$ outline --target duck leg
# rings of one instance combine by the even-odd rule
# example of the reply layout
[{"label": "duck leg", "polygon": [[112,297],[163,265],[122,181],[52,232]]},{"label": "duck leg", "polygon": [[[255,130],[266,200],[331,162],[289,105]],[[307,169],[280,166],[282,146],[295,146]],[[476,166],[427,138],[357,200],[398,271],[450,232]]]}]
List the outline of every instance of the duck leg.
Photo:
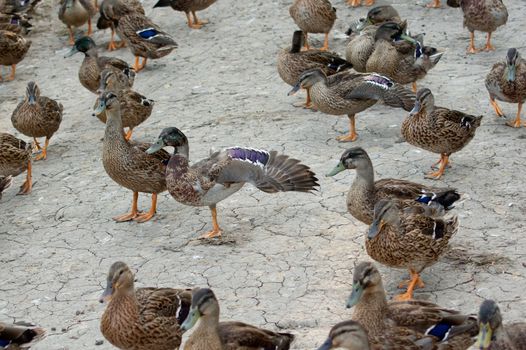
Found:
[{"label": "duck leg", "polygon": [[360,5],[360,1],[362,0],[348,0],[348,4],[353,7],[356,7]]},{"label": "duck leg", "polygon": [[[42,160],[46,160],[47,158],[47,150],[49,143],[49,139],[50,138],[46,137],[44,146],[41,149],[41,153],[39,154],[35,157],[35,161]],[[41,147],[38,145],[37,143],[37,147]]]},{"label": "duck leg", "polygon": [[32,188],[32,165],[31,160],[29,160],[27,169],[27,173],[25,182],[21,185],[18,195],[23,195],[28,194],[31,192]]},{"label": "duck leg", "polygon": [[92,32],[92,27],[91,18],[88,18],[88,29],[87,36],[91,36]]},{"label": "duck leg", "polygon": [[374,4],[374,0],[366,0],[366,6],[372,6]]},{"label": "duck leg", "polygon": [[207,20],[199,20],[197,16],[195,11],[192,11],[192,13],[194,20],[194,25],[198,25],[202,27],[204,25],[209,23],[209,21]]},{"label": "duck leg", "polygon": [[125,135],[126,142],[127,140],[128,142],[131,138],[133,132],[133,128],[130,127]]},{"label": "duck leg", "polygon": [[494,109],[498,117],[505,117],[505,116],[499,105],[497,103],[495,99],[490,95],[490,103]]},{"label": "duck leg", "polygon": [[417,91],[417,84],[418,83],[414,82],[412,84],[412,90],[415,94]]},{"label": "duck leg", "polygon": [[140,57],[138,56],[136,56],[135,59],[134,67],[135,72],[138,72],[145,68],[147,60],[147,58],[143,57],[143,59],[142,64],[139,64]]},{"label": "duck leg", "polygon": [[196,22],[190,13],[191,12],[186,12],[187,22],[189,28],[194,29],[201,29],[202,25],[197,24]]},{"label": "duck leg", "polygon": [[432,0],[434,1],[426,6],[426,7],[431,8],[440,8],[441,6],[440,0]]},{"label": "duck leg", "polygon": [[354,114],[352,115],[348,115],[349,121],[349,133],[346,135],[338,136],[336,139],[341,142],[352,142],[356,140],[358,136],[356,132],[355,125],[355,116]]},{"label": "duck leg", "polygon": [[308,41],[308,34],[306,31],[304,34],[305,39],[304,41],[304,45],[302,49],[304,51],[309,50],[310,48]]},{"label": "duck leg", "polygon": [[211,205],[210,208],[212,216],[212,221],[213,229],[200,237],[203,239],[218,238],[221,238],[222,234],[222,232],[218,224],[217,219],[217,214],[216,205]]},{"label": "duck leg", "polygon": [[325,33],[324,44],[320,50],[323,51],[328,51],[329,47],[329,33]]},{"label": "duck leg", "polygon": [[426,175],[426,178],[436,179],[440,179],[440,177],[444,174],[445,170],[449,163],[449,155],[445,154],[441,154],[441,158],[439,162],[439,167],[438,171],[434,172],[432,172]]},{"label": "duck leg", "polygon": [[519,128],[522,126],[526,126],[526,124],[521,122],[521,112],[523,103],[521,102],[519,102],[518,107],[518,109],[515,121],[513,122],[508,122],[506,123],[507,125],[515,128]]},{"label": "duck leg", "polygon": [[157,200],[157,194],[153,192],[152,196],[152,200],[151,207],[148,213],[146,213],[140,214],[133,219],[139,223],[143,223],[148,221],[153,218],[156,212]]},{"label": "duck leg", "polygon": [[406,292],[402,294],[395,296],[394,299],[398,301],[405,301],[412,300],[413,298],[413,292],[416,286],[418,285],[422,287],[424,286],[424,284],[420,278],[418,273],[412,269],[409,270],[411,278],[409,282]]},{"label": "duck leg", "polygon": [[132,206],[131,209],[130,213],[125,214],[112,218],[117,222],[124,222],[129,221],[138,217],[140,213],[138,210],[138,206],[137,201],[138,203],[138,197],[139,193],[137,192],[133,192]]},{"label": "duck leg", "polygon": [[111,35],[110,42],[108,46],[108,51],[112,51],[117,49],[117,47],[114,40],[115,32],[115,31],[112,25],[111,30]]},{"label": "duck leg", "polygon": [[74,36],[73,29],[69,26],[68,25],[69,37],[69,43],[70,45],[74,45]]},{"label": "duck leg", "polygon": [[480,51],[475,48],[474,40],[475,42],[475,37],[474,32],[470,32],[470,44],[468,48],[467,53],[474,54],[478,52]]},{"label": "duck leg", "polygon": [[487,35],[487,39],[486,44],[484,48],[485,51],[494,51],[495,49],[495,48],[491,43],[491,38],[492,34],[490,31]]}]

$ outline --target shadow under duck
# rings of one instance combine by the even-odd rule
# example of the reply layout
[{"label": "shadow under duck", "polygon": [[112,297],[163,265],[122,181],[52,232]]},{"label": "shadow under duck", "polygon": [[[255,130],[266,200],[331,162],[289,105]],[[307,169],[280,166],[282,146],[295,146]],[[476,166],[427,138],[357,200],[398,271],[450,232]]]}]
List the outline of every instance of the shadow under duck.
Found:
[{"label": "shadow under duck", "polygon": [[2,192],[10,186],[12,182],[12,177],[18,176],[25,171],[27,171],[26,180],[20,188],[19,194],[30,194],[32,187],[32,166],[31,162],[32,154],[32,145],[23,141],[8,133],[0,133],[0,200],[2,196]]},{"label": "shadow under duck", "polygon": [[159,0],[154,6],[154,8],[159,7],[164,7],[171,6],[174,10],[179,11],[185,12],[187,19],[187,23],[189,28],[196,29],[200,29],[204,25],[208,23],[208,20],[199,20],[195,12],[204,10],[217,1],[215,0]]},{"label": "shadow under duck", "polygon": [[[1,29],[0,32],[0,66],[10,66],[11,68],[11,73],[7,80],[14,80],[16,71],[16,65],[21,62],[24,58],[31,45],[31,41],[26,39],[21,35],[15,32],[9,30]],[[1,70],[3,69],[0,67],[0,81],[3,80]]]},{"label": "shadow under duck", "polygon": [[334,8],[329,0],[294,0],[293,4],[289,8],[289,13],[296,24],[303,32],[305,36],[305,49],[309,49],[308,37],[308,33],[324,33],[325,37],[323,46],[320,50],[328,50],[329,46],[329,33],[331,30],[337,17],[336,14],[336,9]]}]

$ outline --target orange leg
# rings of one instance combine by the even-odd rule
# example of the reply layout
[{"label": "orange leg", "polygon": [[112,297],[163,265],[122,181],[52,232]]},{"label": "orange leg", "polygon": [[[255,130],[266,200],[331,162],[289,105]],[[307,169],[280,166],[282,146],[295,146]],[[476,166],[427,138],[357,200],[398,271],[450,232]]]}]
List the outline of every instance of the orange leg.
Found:
[{"label": "orange leg", "polygon": [[348,4],[353,7],[361,6],[360,5],[360,1],[362,0],[348,0]]},{"label": "orange leg", "polygon": [[197,16],[195,11],[192,11],[192,13],[194,20],[194,25],[198,25],[202,26],[209,23],[209,21],[207,20],[199,20]]},{"label": "orange leg", "polygon": [[374,4],[374,0],[366,0],[366,6],[372,6]]},{"label": "orange leg", "polygon": [[341,142],[352,142],[356,140],[358,136],[356,132],[355,125],[355,115],[349,115],[349,123],[350,121],[349,128],[349,133],[346,135],[338,136],[336,139]]},{"label": "orange leg", "polygon": [[[42,160],[46,160],[47,158],[47,150],[49,143],[49,139],[50,138],[46,137],[44,146],[45,147],[41,148],[41,153],[39,154],[35,157],[35,161]],[[38,145],[37,143],[37,147],[41,147]]]},{"label": "orange leg", "polygon": [[31,160],[29,160],[27,170],[26,180],[25,181],[20,188],[18,195],[23,195],[28,194],[31,192],[32,188],[32,165]]},{"label": "orange leg", "polygon": [[127,134],[126,132],[125,137],[126,141],[129,141],[131,138],[133,132],[133,128],[129,128]]},{"label": "orange leg", "polygon": [[143,223],[148,221],[152,219],[156,212],[157,200],[157,194],[153,192],[152,197],[152,202],[151,207],[148,213],[139,214],[138,216],[133,219],[139,223]]},{"label": "orange leg", "polygon": [[135,59],[134,68],[135,72],[138,72],[145,68],[147,60],[147,58],[143,58],[143,60],[142,64],[139,64],[139,56],[136,56]]},{"label": "orange leg", "polygon": [[92,27],[91,18],[89,18],[88,21],[88,31],[87,35],[90,36],[92,33]]},{"label": "orange leg", "polygon": [[198,21],[194,21],[194,19],[190,13],[191,12],[187,12],[186,14],[187,18],[187,23],[189,28],[194,29],[201,29],[202,25],[203,24],[197,24],[196,22]]},{"label": "orange leg", "polygon": [[129,221],[138,217],[140,213],[138,210],[138,203],[137,205],[138,199],[138,192],[133,192],[132,208],[131,209],[130,213],[125,214],[112,218],[117,222],[124,222]]},{"label": "orange leg", "polygon": [[74,36],[73,29],[70,27],[68,27],[69,33],[69,43],[70,45],[74,45]]},{"label": "orange leg", "polygon": [[[405,280],[401,282],[400,282],[398,286],[398,288],[406,288],[411,284],[412,280]],[[419,275],[415,286],[419,288],[424,288],[425,286],[425,285],[421,278],[420,279]]]},{"label": "orange leg", "polygon": [[324,51],[328,51],[329,47],[329,34],[327,33],[325,33],[324,44],[322,48],[319,50]]},{"label": "orange leg", "polygon": [[115,33],[115,31],[113,27],[111,29],[111,35],[110,42],[108,46],[108,51],[112,51],[117,49],[114,39]]},{"label": "orange leg", "polygon": [[444,174],[445,170],[449,163],[449,156],[445,154],[441,154],[441,159],[439,163],[440,164],[439,167],[438,171],[427,174],[426,178],[437,179],[438,179]]},{"label": "orange leg", "polygon": [[515,122],[508,122],[506,123],[507,125],[515,128],[519,128],[522,126],[526,126],[526,124],[521,122],[521,112],[523,103],[521,101],[518,105],[518,109],[516,117],[517,118],[513,121]]},{"label": "orange leg", "polygon": [[305,51],[310,49],[310,47],[308,41],[308,33],[305,32],[304,35],[305,36],[304,47],[301,49]]},{"label": "orange leg", "polygon": [[[8,79],[9,81],[13,81],[15,77],[16,69],[16,64],[12,64],[14,65],[11,65],[11,73]],[[1,77],[0,79],[1,81]]]},{"label": "orange leg", "polygon": [[212,216],[212,221],[213,229],[205,234],[200,237],[202,238],[221,238],[222,232],[218,224],[217,219],[217,213],[215,205],[214,206],[210,206],[210,208]]},{"label": "orange leg", "polygon": [[415,271],[411,269],[410,268],[410,273],[411,279],[409,282],[406,292],[400,295],[395,296],[395,300],[399,301],[403,301],[412,300],[413,298],[413,292],[415,288],[418,284],[423,286],[423,283],[419,276],[419,274]]},{"label": "orange leg", "polygon": [[492,34],[491,32],[487,34],[487,39],[486,44],[484,48],[485,51],[494,51],[495,49],[495,48],[491,43],[491,38]]},{"label": "orange leg", "polygon": [[417,91],[417,84],[418,83],[414,82],[412,84],[412,90],[415,94]]},{"label": "orange leg", "polygon": [[470,32],[470,44],[468,48],[467,52],[471,54],[475,54],[476,53],[480,51],[476,49],[475,46],[474,40],[475,40],[474,32]]},{"label": "orange leg", "polygon": [[498,117],[505,117],[505,116],[499,105],[497,103],[495,99],[490,95],[490,103],[494,109]]},{"label": "orange leg", "polygon": [[429,8],[440,8],[441,6],[440,0],[432,0],[434,1],[426,6]]}]

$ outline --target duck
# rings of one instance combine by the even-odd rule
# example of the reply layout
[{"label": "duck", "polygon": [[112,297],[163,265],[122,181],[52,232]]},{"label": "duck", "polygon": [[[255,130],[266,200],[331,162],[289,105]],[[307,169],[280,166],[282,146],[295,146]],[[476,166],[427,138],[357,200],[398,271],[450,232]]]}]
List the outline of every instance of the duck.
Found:
[{"label": "duck", "polygon": [[350,308],[354,307],[351,320],[359,323],[366,331],[368,339],[373,349],[382,349],[386,348],[399,349],[441,349],[460,350],[468,349],[474,342],[474,338],[478,331],[476,316],[463,314],[456,310],[446,308],[430,302],[420,300],[398,301],[387,301],[380,273],[373,263],[364,261],[358,263],[354,269],[351,294],[347,300],[346,307]]},{"label": "duck", "polygon": [[171,6],[175,11],[185,12],[187,19],[187,24],[189,28],[194,29],[201,29],[203,25],[209,23],[208,20],[199,20],[196,14],[197,11],[201,11],[206,9],[216,2],[216,0],[159,0],[154,6],[154,8]]},{"label": "duck", "polygon": [[345,34],[348,36],[359,35],[361,31],[370,26],[376,26],[376,29],[380,25],[386,22],[393,22],[402,23],[398,12],[393,6],[389,5],[379,5],[381,6],[376,6],[369,10],[366,17],[358,19],[351,24]]},{"label": "duck", "polygon": [[479,332],[477,338],[476,348],[483,350],[522,350],[526,349],[526,322],[519,322],[503,325],[501,312],[495,300],[485,299],[480,306],[478,316]]},{"label": "duck", "polygon": [[[31,45],[31,41],[26,39],[19,33],[12,31],[14,29],[6,26],[4,29],[0,29],[0,66],[11,66],[11,72],[7,80],[11,81],[15,79],[16,69],[16,65],[20,63],[25,57]],[[0,81],[3,80],[0,67]],[[9,29],[11,30],[4,30]]]},{"label": "duck", "polygon": [[27,348],[39,341],[44,337],[46,332],[44,328],[33,326],[35,325],[24,323],[8,324],[0,321],[0,349],[10,349]]},{"label": "duck", "polygon": [[[293,35],[292,46],[279,51],[277,59],[277,67],[278,73],[282,80],[289,85],[294,86],[303,72],[314,68],[320,68],[328,76],[352,68],[351,64],[342,58],[336,53],[326,51],[312,50],[301,51],[304,41],[304,33],[301,31],[295,31]],[[306,108],[313,108],[310,98],[309,92],[307,90],[307,100],[303,106]]]},{"label": "duck", "polygon": [[322,33],[325,35],[324,44],[321,50],[327,51],[329,47],[329,33],[331,30],[337,17],[336,14],[336,9],[334,8],[329,0],[294,0],[293,4],[289,7],[289,13],[298,27],[302,30],[305,36],[304,47],[306,49],[310,49],[308,41],[308,33]]},{"label": "duck", "polygon": [[1,200],[2,194],[12,183],[12,177],[18,176],[26,170],[26,180],[20,188],[19,194],[30,194],[32,187],[32,174],[31,169],[32,149],[32,145],[8,133],[0,132],[0,198]]},{"label": "duck", "polygon": [[[150,117],[154,106],[154,101],[149,99],[130,88],[128,82],[128,75],[123,72],[117,71],[113,69],[104,69],[101,73],[101,84],[99,90],[100,94],[106,91],[112,91],[117,95],[120,105],[121,116],[123,127],[129,128],[125,136],[126,141],[131,139],[134,128]],[[105,111],[95,116],[104,123],[106,123],[107,117]],[[99,105],[99,99],[96,100],[95,106]]]},{"label": "duck", "polygon": [[88,30],[87,34],[89,37],[92,33],[92,27],[91,18],[98,12],[92,0],[61,0],[58,15],[59,19],[67,26],[69,33],[69,44],[73,45],[75,41],[72,27],[79,27],[83,25],[87,22],[88,24]]},{"label": "duck", "polygon": [[113,67],[117,70],[124,72],[128,75],[128,83],[129,87],[133,86],[135,75],[135,73],[127,62],[115,57],[99,56],[96,44],[92,38],[85,36],[76,40],[75,43],[71,49],[64,57],[70,57],[80,52],[84,54],[84,59],[79,69],[78,75],[80,83],[88,90],[96,95],[100,86],[101,74],[102,70],[108,67]]},{"label": "duck", "polygon": [[[139,223],[143,223],[152,219],[156,212],[158,194],[166,191],[166,164],[170,158],[170,154],[163,150],[149,153],[145,152],[152,144],[131,142],[127,141],[123,133],[123,126],[120,107],[120,102],[117,94],[111,91],[106,91],[101,94],[98,107],[94,110],[96,115],[106,112],[106,125],[103,143],[102,161],[105,170],[112,180],[121,186],[133,191],[132,207],[130,212],[113,218],[115,222],[123,222],[133,220]],[[146,213],[139,212],[137,205],[139,193],[152,193],[150,210]]]},{"label": "duck", "polygon": [[374,5],[374,0],[364,0],[366,1],[358,0],[347,0],[347,2],[350,6],[354,7],[358,7],[359,6],[364,2],[366,6],[370,6]]},{"label": "duck", "polygon": [[491,39],[492,33],[496,31],[501,26],[506,25],[508,18],[508,11],[502,0],[446,0],[449,7],[461,7],[464,15],[464,27],[467,27],[470,33],[470,44],[467,51],[468,53],[473,54],[482,51],[475,48],[475,37],[474,32],[478,31],[487,32],[487,37],[486,44],[483,50],[488,51],[492,51],[496,49],[491,43]]},{"label": "duck", "polygon": [[130,13],[137,13],[145,15],[145,11],[140,1],[138,0],[103,0],[99,9],[100,16],[97,22],[97,28],[103,30],[110,28],[111,32],[110,42],[108,45],[108,51],[112,51],[125,46],[125,42],[115,42],[114,38],[115,36],[115,27],[121,17]]},{"label": "duck", "polygon": [[389,106],[402,108],[409,112],[414,105],[414,94],[400,85],[388,78],[374,73],[370,74],[365,74],[346,71],[335,74],[328,77],[321,69],[312,69],[301,74],[297,83],[289,93],[289,95],[293,94],[301,88],[308,89],[313,103],[321,112],[333,115],[348,115],[350,125],[348,134],[337,137],[338,141],[344,142],[355,141],[358,136],[355,127],[355,115],[374,105],[380,100]]},{"label": "duck", "polygon": [[228,322],[220,322],[220,310],[219,303],[213,291],[208,288],[197,288],[192,291],[192,300],[189,314],[181,327],[183,331],[187,331],[194,327],[199,320],[198,325],[189,337],[184,347],[184,350],[236,350],[240,349],[247,350],[273,349],[278,350],[288,350],[294,339],[294,335],[287,333],[278,333],[263,329],[241,322],[232,321]]},{"label": "duck", "polygon": [[516,48],[510,48],[507,52],[505,61],[496,63],[486,77],[485,84],[486,88],[489,93],[490,102],[498,117],[506,117],[496,101],[497,100],[512,103],[517,103],[518,107],[516,117],[513,122],[508,122],[507,125],[518,128],[525,124],[521,122],[521,116],[522,106],[526,98],[526,60],[523,59]]},{"label": "duck", "polygon": [[429,205],[438,204],[442,206],[445,210],[449,210],[453,208],[453,204],[461,198],[456,189],[435,187],[404,180],[388,178],[375,181],[373,164],[367,152],[362,147],[354,147],[346,150],[342,155],[339,162],[333,170],[326,175],[333,176],[347,169],[356,169],[356,176],[350,189],[347,195],[347,208],[349,213],[356,219],[368,225],[372,225],[374,214],[374,206],[379,200],[392,198],[404,200],[412,200]]},{"label": "duck", "polygon": [[350,350],[369,350],[371,349],[366,330],[358,322],[351,320],[347,320],[338,323],[332,327],[327,338],[317,350],[345,349]]},{"label": "duck", "polygon": [[[51,138],[58,130],[62,121],[63,112],[63,108],[62,104],[50,98],[41,95],[40,88],[34,81],[30,81],[27,85],[25,99],[19,103],[13,112],[11,117],[11,121],[16,130],[29,137],[33,137],[35,147],[40,153],[35,157],[35,161],[47,159],[47,149]],[[42,148],[36,138],[45,137],[45,143]]]},{"label": "duck", "polygon": [[134,275],[126,263],[118,261],[111,265],[107,278],[106,287],[99,301],[107,304],[101,319],[100,328],[103,335],[112,345],[122,350],[170,350],[179,349],[182,337],[182,330],[180,326],[189,313],[191,302],[191,290],[187,289],[161,288],[150,287],[142,288],[134,288]]},{"label": "duck", "polygon": [[402,135],[409,144],[441,155],[440,160],[431,166],[439,165],[439,169],[435,172],[431,172],[426,177],[436,179],[441,178],[445,171],[446,167],[450,164],[449,159],[450,155],[463,149],[473,138],[477,129],[481,124],[482,116],[474,116],[458,111],[435,106],[434,97],[430,89],[425,88],[417,91],[415,106],[407,118],[403,121],[401,129]]},{"label": "duck", "polygon": [[[178,45],[170,35],[163,31],[147,17],[139,13],[131,13],[119,18],[116,30],[119,35],[130,49],[135,58],[134,70],[138,72],[145,68],[148,59],[157,59],[165,56],[171,53]],[[142,63],[138,62],[140,57],[143,58]]]},{"label": "duck", "polygon": [[189,166],[189,146],[188,139],[182,131],[175,127],[163,129],[156,143],[148,149],[146,153],[153,154],[168,146],[175,147],[167,166],[166,179],[169,192],[175,200],[183,204],[193,206],[207,206],[211,209],[213,229],[201,237],[204,238],[221,238],[222,232],[217,221],[216,205],[242,188],[245,183],[249,182],[263,192],[270,193],[294,191],[307,193],[315,191],[319,181],[309,167],[303,164],[298,160],[277,152],[251,148],[237,147],[231,147],[212,153],[209,157]]}]

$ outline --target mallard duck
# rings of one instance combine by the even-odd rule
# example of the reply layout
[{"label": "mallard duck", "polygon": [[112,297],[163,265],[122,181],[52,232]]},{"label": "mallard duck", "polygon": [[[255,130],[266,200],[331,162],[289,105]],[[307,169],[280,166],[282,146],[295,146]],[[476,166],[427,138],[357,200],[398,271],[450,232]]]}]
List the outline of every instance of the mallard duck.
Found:
[{"label": "mallard duck", "polygon": [[[11,121],[14,127],[21,133],[29,137],[33,137],[35,146],[41,153],[36,156],[35,160],[47,159],[47,150],[50,139],[59,128],[62,120],[63,108],[62,104],[50,98],[40,95],[40,90],[36,82],[30,81],[27,86],[24,100],[18,104],[11,117]],[[45,137],[45,143],[42,148],[36,139],[41,137]]]},{"label": "mallard duck", "polygon": [[483,350],[526,350],[526,322],[520,322],[504,325],[502,323],[502,316],[499,308],[496,302],[492,300],[484,300],[480,307],[478,316],[479,330],[476,348]]},{"label": "mallard duck", "polygon": [[[116,94],[120,104],[121,117],[123,126],[129,128],[125,136],[126,140],[130,140],[132,135],[133,129],[150,117],[154,105],[154,101],[130,89],[128,85],[128,77],[125,73],[111,69],[104,69],[101,74],[101,79],[100,92],[111,91]],[[105,111],[95,116],[105,124],[107,119]],[[95,106],[99,106],[99,99],[96,100]]]},{"label": "mallard duck", "polygon": [[348,71],[339,73],[328,77],[321,69],[313,69],[302,74],[298,82],[288,94],[293,94],[301,88],[310,89],[310,96],[314,104],[321,112],[333,115],[340,115],[347,114],[350,122],[349,134],[337,138],[338,142],[355,141],[358,136],[355,129],[355,114],[359,113],[376,104],[380,100],[391,107],[401,107],[408,111],[414,106],[414,94],[400,85],[387,78],[377,74],[361,74]]},{"label": "mallard duck", "polygon": [[154,8],[159,7],[164,7],[171,6],[174,10],[179,11],[185,12],[187,19],[187,23],[190,28],[195,29],[199,29],[209,21],[205,20],[199,20],[196,14],[197,11],[201,11],[207,8],[217,1],[215,0],[159,0],[154,6]]},{"label": "mallard duck", "polygon": [[[177,48],[177,44],[167,33],[163,31],[147,17],[139,13],[131,13],[122,17],[118,20],[118,24],[116,28],[118,34],[126,43],[135,57],[134,70],[137,72],[145,68],[148,57],[149,59],[157,59],[167,55]],[[143,57],[143,62],[139,65],[139,57]]]},{"label": "mallard duck", "polygon": [[83,25],[87,22],[88,24],[88,30],[87,34],[88,36],[92,34],[92,28],[91,19],[98,11],[91,0],[61,0],[61,2],[58,15],[60,20],[68,27],[69,35],[69,41],[70,45],[74,45],[74,36],[72,27],[79,27]]},{"label": "mallard duck", "polygon": [[32,29],[33,25],[30,23],[31,17],[25,13],[4,14],[0,12],[0,30],[6,30],[11,31],[20,34],[27,35]]},{"label": "mallard duck", "polygon": [[[361,0],[347,0],[347,2],[350,6],[355,7],[356,7],[360,6],[363,1]],[[370,6],[374,5],[374,0],[366,0],[364,1],[366,6]]]},{"label": "mallard duck", "polygon": [[188,331],[200,320],[199,324],[190,336],[184,346],[184,350],[256,350],[265,349],[288,350],[294,339],[294,335],[287,333],[278,333],[263,329],[241,322],[219,322],[220,312],[219,302],[211,289],[205,288],[193,289],[191,307],[187,318],[181,326],[184,331]]},{"label": "mallard duck", "polygon": [[507,9],[502,0],[447,0],[447,4],[452,7],[461,7],[464,14],[464,26],[467,27],[470,33],[470,44],[468,49],[468,53],[475,53],[479,51],[475,48],[474,39],[474,32],[477,31],[487,32],[487,41],[484,50],[489,51],[496,50],[491,43],[491,35],[497,28],[507,23],[508,15]]},{"label": "mallard duck", "polygon": [[[16,69],[16,65],[23,60],[28,50],[31,45],[31,41],[26,39],[21,35],[16,33],[9,30],[0,30],[0,66],[11,66],[11,73],[8,80],[14,80],[15,76]],[[0,68],[0,81],[2,80],[1,67]]]},{"label": "mallard duck", "polygon": [[191,302],[191,291],[184,289],[162,288],[134,288],[134,275],[128,266],[123,262],[114,262],[110,268],[108,275],[106,288],[101,297],[100,302],[107,302],[107,306],[102,316],[100,327],[102,333],[107,340],[116,347],[123,350],[170,350],[179,349],[182,337],[182,332],[180,325],[188,314]]},{"label": "mallard duck", "polygon": [[124,46],[124,41],[117,43],[114,41],[115,31],[115,25],[122,16],[132,13],[138,13],[145,15],[144,8],[139,0],[103,0],[99,10],[100,16],[97,22],[97,28],[102,30],[110,28],[111,30],[111,35],[110,42],[107,50],[112,51]]},{"label": "mallard duck", "polygon": [[308,33],[324,33],[325,35],[324,44],[321,50],[328,50],[329,38],[329,33],[332,28],[337,17],[336,14],[336,9],[334,8],[329,0],[294,0],[294,3],[290,6],[289,11],[290,15],[298,27],[303,31],[305,38],[304,47],[309,50]]},{"label": "mallard duck", "polygon": [[[277,61],[277,69],[279,74],[283,81],[292,86],[296,84],[301,74],[308,70],[315,68],[321,69],[327,76],[352,68],[351,64],[343,59],[337,53],[314,50],[301,51],[304,40],[304,33],[301,31],[295,31],[293,35],[292,46],[279,51]],[[311,108],[312,106],[308,90],[307,91],[307,99],[304,105],[305,108]]]},{"label": "mallard duck", "polygon": [[316,176],[307,166],[300,163],[300,161],[283,154],[279,154],[275,151],[268,151],[249,148],[235,147],[227,148],[217,152],[191,166],[189,164],[189,146],[187,137],[178,128],[172,127],[163,130],[155,144],[146,152],[152,154],[167,146],[175,147],[167,166],[166,177],[169,192],[175,200],[186,205],[197,206],[209,206],[212,213],[212,219],[213,229],[202,237],[208,238],[221,237],[221,230],[217,222],[216,204],[230,196],[242,188],[245,183],[249,182],[262,191],[270,193],[293,191],[302,192],[310,192],[315,190],[318,185]]},{"label": "mallard duck", "polygon": [[506,123],[510,126],[518,128],[522,125],[521,118],[522,105],[526,99],[526,62],[515,48],[512,48],[507,51],[506,61],[497,63],[493,66],[490,72],[486,77],[485,84],[490,96],[490,102],[496,113],[499,117],[505,117],[503,112],[495,100],[497,99],[501,101],[512,103],[518,103],[518,109],[515,121]]},{"label": "mallard duck", "polygon": [[390,178],[374,181],[374,172],[373,165],[366,151],[360,147],[355,147],[347,150],[343,153],[338,164],[327,176],[333,176],[347,169],[356,169],[356,176],[350,189],[347,195],[347,208],[349,212],[353,217],[362,222],[369,225],[373,222],[374,210],[375,205],[379,200],[392,198],[406,200],[413,200],[430,205],[435,204],[441,205],[445,210],[449,210],[456,201],[460,199],[460,196],[455,189],[432,187],[404,180],[394,179]]},{"label": "mallard duck", "polygon": [[[95,110],[95,114],[106,113],[106,126],[103,144],[103,153],[102,157],[103,165],[107,173],[116,183],[134,192],[131,212],[112,218],[118,222],[134,220],[141,223],[149,220],[156,214],[157,195],[166,190],[166,182],[165,178],[166,164],[170,158],[169,152],[162,150],[148,154],[144,152],[152,145],[148,143],[131,143],[126,140],[123,131],[123,126],[118,96],[109,90],[101,94],[99,105]],[[148,213],[139,213],[137,206],[139,192],[152,193],[152,204]]]},{"label": "mallard duck", "polygon": [[385,265],[396,268],[404,268],[409,270],[411,279],[408,283],[407,292],[396,297],[399,300],[411,300],[416,286],[423,288],[424,284],[418,275],[425,269],[434,264],[446,250],[450,239],[458,231],[458,220],[456,216],[450,217],[444,217],[444,207],[436,202],[429,205],[424,205],[413,199],[409,200],[388,199],[379,201],[375,204],[373,221],[368,231],[365,244],[368,255],[375,260]]},{"label": "mallard duck", "polygon": [[346,321],[340,322],[331,328],[328,338],[324,342],[317,350],[345,349],[350,350],[370,350],[370,343],[369,343],[366,330],[357,322],[350,320]]},{"label": "mallard duck", "polygon": [[354,268],[352,292],[346,303],[347,308],[355,307],[351,319],[358,322],[366,329],[369,341],[374,348],[384,349],[388,345],[392,345],[388,349],[437,349],[464,350],[474,343],[474,337],[477,333],[478,329],[475,317],[462,314],[455,310],[444,308],[438,305],[425,301],[416,300],[387,302],[381,276],[375,265],[370,262],[361,262]]},{"label": "mallard duck", "polygon": [[11,324],[7,324],[0,321],[0,349],[17,349],[22,346],[24,349],[38,341],[42,339],[45,335],[45,330],[42,328],[33,326],[33,325],[23,323]]},{"label": "mallard duck", "polygon": [[78,38],[70,51],[65,57],[69,57],[79,52],[84,53],[84,59],[79,69],[78,77],[81,84],[87,89],[93,93],[96,93],[100,86],[100,79],[101,71],[107,67],[113,67],[117,70],[127,72],[129,77],[128,81],[130,88],[133,84],[135,75],[128,63],[118,58],[114,57],[99,56],[95,42],[89,37]]},{"label": "mallard duck", "polygon": [[19,194],[27,194],[31,192],[32,186],[32,176],[31,167],[32,145],[25,142],[8,133],[0,133],[0,200],[3,191],[11,185],[12,177],[17,176],[26,170],[27,172],[26,180],[20,188]]},{"label": "mallard duck", "polygon": [[449,109],[435,106],[433,93],[426,88],[418,91],[415,106],[407,118],[403,121],[401,131],[403,136],[407,142],[413,145],[441,155],[440,160],[431,166],[439,165],[439,170],[428,174],[428,178],[440,179],[449,163],[449,156],[454,153],[464,148],[473,138],[477,129],[481,125],[482,116],[472,116],[459,111]]}]

